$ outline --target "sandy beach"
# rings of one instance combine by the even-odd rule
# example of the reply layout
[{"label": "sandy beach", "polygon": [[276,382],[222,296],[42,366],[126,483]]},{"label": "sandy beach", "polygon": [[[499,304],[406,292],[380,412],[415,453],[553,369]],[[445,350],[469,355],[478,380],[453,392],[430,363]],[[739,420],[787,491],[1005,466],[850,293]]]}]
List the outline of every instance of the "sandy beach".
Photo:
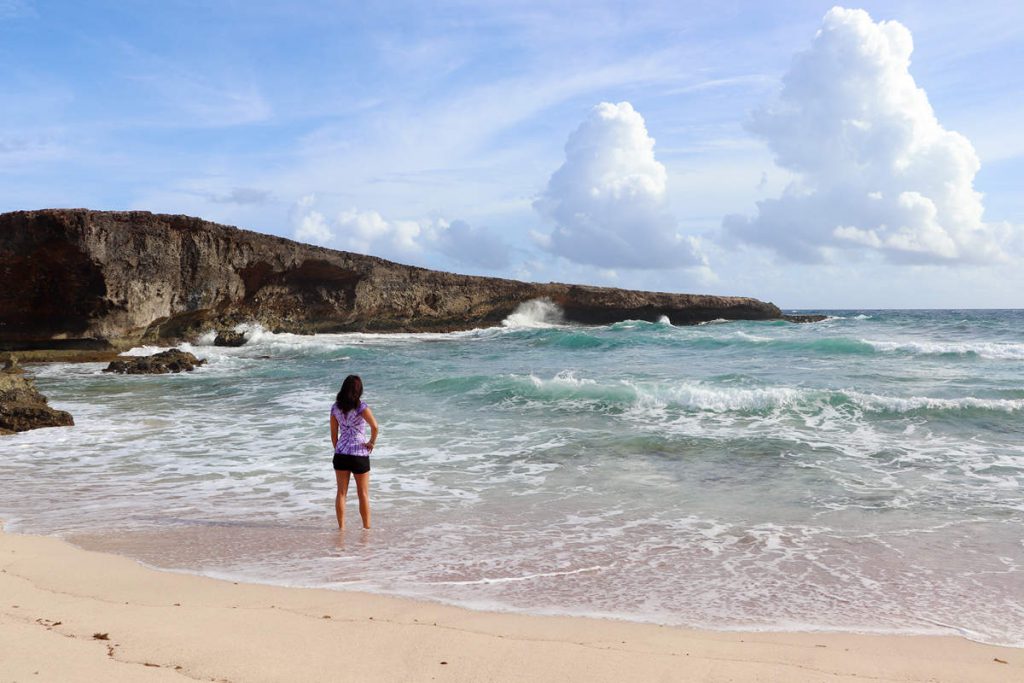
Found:
[{"label": "sandy beach", "polygon": [[958,638],[806,633],[740,633],[706,632],[608,620],[488,613],[361,593],[244,584],[152,570],[123,557],[81,550],[56,538],[0,534],[0,676],[1,681],[126,681],[191,679],[225,681],[509,681],[566,680],[591,681],[1007,681],[1024,679],[1024,657],[1020,650],[985,645]]}]

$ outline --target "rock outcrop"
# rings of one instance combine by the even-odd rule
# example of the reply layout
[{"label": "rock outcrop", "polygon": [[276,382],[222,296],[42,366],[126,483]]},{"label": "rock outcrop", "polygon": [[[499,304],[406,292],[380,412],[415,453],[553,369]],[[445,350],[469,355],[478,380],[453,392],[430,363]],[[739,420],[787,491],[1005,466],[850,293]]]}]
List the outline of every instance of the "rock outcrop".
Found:
[{"label": "rock outcrop", "polygon": [[13,361],[9,360],[0,373],[0,436],[44,427],[69,426],[74,424],[72,416],[67,412],[50,407],[46,397],[39,392],[31,378]]},{"label": "rock outcrop", "polygon": [[176,349],[172,349],[147,356],[132,356],[122,357],[110,362],[108,366],[102,371],[122,374],[167,374],[193,370],[197,367],[203,365],[206,361],[198,358],[193,354]]},{"label": "rock outcrop", "polygon": [[216,334],[214,341],[214,346],[231,347],[238,347],[243,345],[247,342],[245,335],[240,332],[232,330],[223,330]]},{"label": "rock outcrop", "polygon": [[631,318],[655,321],[665,315],[676,326],[718,319],[781,319],[781,311],[774,305],[751,298],[642,292],[552,283],[544,284],[454,274],[401,265],[378,258],[318,247],[183,216],[132,212],[102,212],[76,208],[0,213],[0,349],[82,349],[100,352],[149,342],[188,339],[211,329],[227,330],[242,322],[258,322],[269,330],[302,333],[349,331],[449,331],[500,324],[522,302],[545,296],[561,307],[568,322],[605,323]]}]

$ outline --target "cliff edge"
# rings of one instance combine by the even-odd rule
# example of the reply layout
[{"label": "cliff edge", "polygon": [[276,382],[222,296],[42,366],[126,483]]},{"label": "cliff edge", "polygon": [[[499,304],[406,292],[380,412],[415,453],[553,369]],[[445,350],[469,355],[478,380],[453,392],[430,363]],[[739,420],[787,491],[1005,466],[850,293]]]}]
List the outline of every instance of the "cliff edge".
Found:
[{"label": "cliff edge", "polygon": [[269,330],[302,333],[353,331],[449,331],[497,325],[524,301],[547,297],[562,308],[569,322],[600,324],[627,319],[658,320],[662,315],[678,326],[718,319],[778,319],[784,317],[775,305],[750,298],[644,292],[554,283],[542,284],[453,274],[397,264],[380,258],[313,246],[181,215],[63,209],[0,213],[0,350],[43,349],[119,349],[145,342],[188,338],[210,329],[224,329],[241,322],[258,322]]}]

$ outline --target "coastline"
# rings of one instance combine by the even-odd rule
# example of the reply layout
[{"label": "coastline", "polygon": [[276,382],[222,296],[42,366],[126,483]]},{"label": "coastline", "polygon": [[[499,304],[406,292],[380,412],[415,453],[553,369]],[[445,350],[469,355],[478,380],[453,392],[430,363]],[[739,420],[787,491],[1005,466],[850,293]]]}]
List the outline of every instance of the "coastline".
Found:
[{"label": "coastline", "polygon": [[930,681],[1003,681],[1024,676],[1023,650],[977,643],[953,636],[864,635],[831,633],[717,632],[581,617],[557,617],[481,612],[439,604],[364,593],[247,584],[150,569],[124,557],[83,550],[56,538],[8,534],[0,530],[0,641],[6,644],[0,663],[4,680],[179,680],[186,678],[238,681],[269,680],[576,680],[599,681],[643,680]]}]

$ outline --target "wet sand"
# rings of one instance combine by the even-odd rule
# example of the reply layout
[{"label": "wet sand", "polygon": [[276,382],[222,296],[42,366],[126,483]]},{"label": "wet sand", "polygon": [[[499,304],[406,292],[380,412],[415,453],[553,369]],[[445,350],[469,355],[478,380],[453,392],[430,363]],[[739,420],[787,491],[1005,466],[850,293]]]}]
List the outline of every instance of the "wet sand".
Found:
[{"label": "wet sand", "polygon": [[997,681],[1024,680],[1024,650],[985,645],[954,637],[855,635],[851,634],[707,632],[609,620],[480,612],[436,604],[353,592],[254,585],[152,570],[123,557],[81,550],[55,538],[0,534],[0,679],[20,681],[141,681],[145,680],[310,681],[528,681],[551,680],[604,681]]}]

